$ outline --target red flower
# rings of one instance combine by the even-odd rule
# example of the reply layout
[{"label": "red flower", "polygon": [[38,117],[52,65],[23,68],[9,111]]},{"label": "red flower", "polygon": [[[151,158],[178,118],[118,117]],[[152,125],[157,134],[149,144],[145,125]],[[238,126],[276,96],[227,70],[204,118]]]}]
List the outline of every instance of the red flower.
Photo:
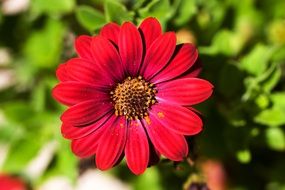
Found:
[{"label": "red flower", "polygon": [[26,182],[23,182],[20,178],[11,176],[4,174],[0,174],[0,190],[25,190],[27,189],[25,183]]},{"label": "red flower", "polygon": [[142,174],[151,160],[161,154],[172,161],[181,161],[188,153],[188,147],[184,135],[194,135],[202,131],[202,121],[190,106],[197,104],[205,100],[211,95],[213,86],[205,80],[196,78],[201,69],[199,63],[195,63],[199,54],[193,44],[184,44],[176,45],[176,37],[174,32],[168,32],[163,34],[159,22],[154,18],[146,18],[138,28],[128,21],[121,26],[114,23],[106,24],[101,30],[99,35],[91,37],[83,35],[78,37],[75,42],[75,47],[79,57],[71,59],[57,68],[57,78],[61,81],[53,90],[53,97],[63,104],[70,106],[61,117],[62,123],[62,133],[65,138],[72,140],[71,149],[78,157],[88,157],[96,154],[96,164],[99,169],[104,170],[112,168],[125,153],[127,165],[134,174]]}]

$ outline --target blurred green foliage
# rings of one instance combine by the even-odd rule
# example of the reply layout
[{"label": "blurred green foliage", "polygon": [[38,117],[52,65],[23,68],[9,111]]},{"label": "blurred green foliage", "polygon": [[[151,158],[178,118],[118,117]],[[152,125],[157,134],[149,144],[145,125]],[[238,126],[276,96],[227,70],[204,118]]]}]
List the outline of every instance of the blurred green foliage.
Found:
[{"label": "blurred green foliage", "polygon": [[[31,0],[28,10],[11,15],[0,11],[0,50],[8,53],[9,59],[0,58],[0,76],[5,71],[13,72],[13,79],[0,79],[9,84],[0,88],[0,145],[4,145],[9,150],[1,167],[1,171],[28,175],[26,167],[31,161],[48,142],[56,141],[58,146],[52,155],[52,159],[41,175],[31,181],[34,186],[54,175],[66,175],[75,181],[77,174],[77,161],[69,148],[69,142],[61,138],[59,116],[64,109],[51,99],[50,91],[57,82],[55,78],[55,69],[59,63],[63,62],[74,55],[73,44],[74,36],[82,34],[96,34],[103,25],[111,21],[121,23],[128,20],[139,24],[144,17],[153,16],[159,19],[165,31],[172,30],[176,31],[187,30],[186,36],[191,36],[199,49],[204,68],[202,75],[215,85],[214,95],[209,101],[196,107],[205,115],[205,130],[190,141],[194,144],[189,156],[198,163],[205,159],[219,160],[225,167],[229,189],[259,189],[274,190],[285,189],[284,163],[285,149],[285,29],[285,0],[123,0],[119,1],[111,0]],[[132,184],[135,189],[141,190],[180,189],[192,173],[201,173],[198,166],[189,166],[186,162],[178,164],[185,170],[176,170],[172,163],[162,162],[159,166],[149,169],[143,176],[135,177],[129,172],[124,164],[112,170],[111,173]],[[186,37],[184,36],[177,36],[178,40]]]}]

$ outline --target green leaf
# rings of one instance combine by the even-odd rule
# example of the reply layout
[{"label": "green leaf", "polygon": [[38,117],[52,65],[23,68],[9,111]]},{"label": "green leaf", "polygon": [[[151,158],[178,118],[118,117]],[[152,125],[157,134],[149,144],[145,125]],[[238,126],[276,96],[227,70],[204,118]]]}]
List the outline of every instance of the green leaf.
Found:
[{"label": "green leaf", "polygon": [[227,9],[227,3],[219,3],[218,1],[214,0],[202,0],[202,2],[200,1],[201,0],[197,1],[199,7],[199,11],[197,13],[196,17],[197,23],[200,28],[206,32],[204,33],[208,35],[202,37],[210,40],[212,39],[212,35],[217,33],[218,30],[222,31],[221,29],[221,25],[223,21],[226,17],[225,16]]},{"label": "green leaf", "polygon": [[30,117],[34,115],[34,111],[32,107],[27,103],[22,101],[16,101],[12,102],[6,102],[6,103],[1,105],[1,107],[5,116],[6,116],[7,120],[21,124],[25,123]]},{"label": "green leaf", "polygon": [[277,48],[273,55],[272,56],[272,60],[277,62],[281,64],[284,64],[285,63],[284,59],[285,61],[285,45],[282,46]]},{"label": "green leaf", "polygon": [[162,190],[161,186],[159,180],[160,182],[160,177],[157,168],[153,167],[150,168],[143,173],[145,174],[140,175],[137,179],[136,177],[135,185],[135,189],[140,190]]},{"label": "green leaf", "polygon": [[9,151],[8,156],[5,161],[3,169],[4,171],[12,173],[17,173],[25,168],[26,164],[37,154],[41,147],[41,142],[38,141],[40,140],[34,137],[36,136],[27,136],[23,139],[19,141],[12,146]]},{"label": "green leaf", "polygon": [[31,55],[27,55],[27,57],[15,61],[16,64],[15,65],[16,77],[18,82],[17,85],[19,88],[26,89],[31,88],[35,79],[35,77],[34,77],[37,73],[38,68],[33,66],[29,60],[27,59],[32,59],[29,57],[33,57]]},{"label": "green leaf", "polygon": [[244,100],[248,100],[250,98],[256,98],[256,96],[260,93],[270,93],[270,92],[276,85],[279,81],[281,77],[282,72],[280,67],[274,63],[272,63],[268,69],[267,69],[261,74],[257,76],[249,76],[244,80],[246,88],[246,92],[244,94],[242,99]]},{"label": "green leaf", "polygon": [[204,54],[214,55],[220,53],[228,56],[232,56],[237,54],[241,48],[241,44],[240,43],[241,41],[238,35],[237,35],[231,31],[227,30],[220,30],[214,37],[212,40],[212,42],[211,46],[207,47],[204,47],[200,48],[200,51]]},{"label": "green leaf", "polygon": [[179,26],[184,24],[190,20],[197,12],[197,6],[195,1],[193,0],[181,0],[178,10],[178,14],[175,18],[174,23]]},{"label": "green leaf", "polygon": [[266,140],[270,148],[274,150],[281,151],[285,150],[285,136],[283,130],[279,128],[270,128],[266,130]]},{"label": "green leaf", "polygon": [[1,143],[5,144],[9,144],[13,143],[13,142],[18,140],[23,137],[24,134],[25,136],[25,131],[21,126],[21,125],[14,124],[13,122],[8,122],[4,124],[1,124],[0,127],[0,145]]},{"label": "green leaf", "polygon": [[25,44],[24,49],[24,53],[27,59],[28,64],[30,64],[37,68],[53,68],[57,65],[59,61],[65,28],[62,24],[62,23],[56,20],[49,19],[42,30],[32,33]]},{"label": "green leaf", "polygon": [[161,23],[163,27],[164,29],[165,27],[166,21],[171,18],[171,17],[174,13],[174,9],[173,8],[170,4],[169,0],[153,0],[145,6],[146,7],[140,9],[139,12],[139,13],[142,18],[149,17],[156,17]]},{"label": "green leaf", "polygon": [[132,8],[134,9],[138,9],[147,1],[145,0],[136,0],[136,2],[135,0]]},{"label": "green leaf", "polygon": [[257,44],[252,51],[241,60],[240,67],[241,68],[251,74],[257,76],[262,74],[266,69],[268,65],[270,59],[273,52],[272,49],[266,46],[261,44]]},{"label": "green leaf", "polygon": [[34,110],[39,112],[44,111],[45,105],[45,84],[43,83],[39,83],[35,88],[32,95],[32,105],[34,109]]},{"label": "green leaf", "polygon": [[260,109],[264,109],[268,107],[270,102],[269,101],[268,95],[267,97],[265,94],[260,94],[257,98],[256,96],[255,102],[258,106]]},{"label": "green leaf", "polygon": [[246,101],[250,99],[254,99],[259,95],[261,90],[260,87],[259,82],[256,78],[249,76],[244,79],[244,84],[246,88],[246,92],[243,94],[242,99],[244,101]]},{"label": "green leaf", "polygon": [[58,169],[60,173],[61,174],[62,174],[69,177],[70,179],[75,180],[75,179],[77,175],[77,161],[76,157],[71,151],[70,146],[70,142],[61,138],[61,147],[59,148],[60,150],[58,154]]},{"label": "green leaf", "polygon": [[74,8],[76,4],[75,5],[75,0],[34,0],[32,1],[31,2],[31,11],[33,16],[36,17],[43,13],[48,14],[53,16],[56,14],[65,14],[71,12]]},{"label": "green leaf", "polygon": [[281,20],[277,20],[272,23],[269,27],[269,32],[268,37],[271,42],[277,45],[285,45],[285,25],[284,20],[280,19]]},{"label": "green leaf", "polygon": [[274,107],[279,108],[285,111],[285,92],[275,92],[277,93],[272,93],[270,96],[270,98],[272,102]]},{"label": "green leaf", "polygon": [[255,122],[266,125],[271,126],[273,127],[278,126],[285,124],[285,116],[284,118],[285,113],[284,110],[281,109],[276,107],[277,108],[273,108],[265,110],[264,110],[261,112],[254,118]]},{"label": "green leaf", "polygon": [[104,16],[103,13],[102,13],[91,7],[90,6],[82,5],[77,8],[75,14],[76,12],[76,17],[79,23],[85,28],[90,31],[93,31],[100,28],[105,24],[106,24],[106,21]]},{"label": "green leaf", "polygon": [[[266,190],[285,190],[285,184],[281,182],[278,182],[272,181],[268,183],[266,187]],[[281,172],[277,174],[278,176],[282,176],[283,172],[283,169],[282,172]],[[275,179],[274,176],[273,179]]]},{"label": "green leaf", "polygon": [[236,156],[239,161],[239,162],[244,163],[249,163],[251,160],[251,153],[250,151],[246,149],[247,150],[241,150],[236,153]]},{"label": "green leaf", "polygon": [[108,22],[115,22],[119,24],[121,24],[126,21],[133,21],[134,13],[135,12],[128,11],[124,5],[117,1],[106,0],[104,6],[105,12],[105,16]]},{"label": "green leaf", "polygon": [[261,85],[262,85],[263,90],[266,92],[270,92],[277,84],[281,78],[282,72],[281,68],[277,66],[269,76],[266,80],[262,81]]}]

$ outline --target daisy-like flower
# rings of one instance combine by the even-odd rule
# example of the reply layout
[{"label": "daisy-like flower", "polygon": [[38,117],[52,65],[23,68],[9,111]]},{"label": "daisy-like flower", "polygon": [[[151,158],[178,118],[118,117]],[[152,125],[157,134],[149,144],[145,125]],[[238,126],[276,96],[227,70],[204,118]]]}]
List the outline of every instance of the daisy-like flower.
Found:
[{"label": "daisy-like flower", "polygon": [[56,73],[60,82],[52,91],[54,99],[70,107],[61,115],[62,125],[61,130],[64,137],[71,140],[71,149],[78,157],[88,157],[96,154],[96,166],[103,171],[112,167],[122,159],[125,154],[127,165],[134,174],[141,174],[153,160],[161,155],[173,161],[181,161],[188,155],[188,147],[185,136],[194,135],[202,130],[202,120],[190,106],[197,104],[205,100],[211,95],[213,87],[208,81],[196,78],[202,68],[197,60],[198,52],[192,44],[182,44],[176,45],[176,37],[174,32],[163,33],[159,22],[154,18],[146,18],[138,28],[130,22],[125,22],[120,26],[114,23],[110,23],[104,26],[98,35],[92,37],[84,35],[77,38],[75,42],[75,46],[78,56],[59,66]]}]

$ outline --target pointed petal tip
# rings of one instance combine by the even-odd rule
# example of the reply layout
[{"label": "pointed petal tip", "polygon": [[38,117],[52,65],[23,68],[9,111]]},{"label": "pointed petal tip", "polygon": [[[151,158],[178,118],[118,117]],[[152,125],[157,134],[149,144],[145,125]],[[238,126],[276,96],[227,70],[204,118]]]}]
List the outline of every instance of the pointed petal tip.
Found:
[{"label": "pointed petal tip", "polygon": [[56,77],[59,81],[63,82],[64,81],[68,81],[70,78],[67,72],[66,67],[66,63],[62,63],[64,64],[59,64],[56,70]]},{"label": "pointed petal tip", "polygon": [[175,104],[177,104],[189,106],[197,104],[202,102],[206,100],[212,95],[213,89],[213,85],[208,81],[203,79],[197,78],[182,78],[178,79],[163,83],[157,85],[158,91],[157,97],[162,101],[169,101]]},{"label": "pointed petal tip", "polygon": [[118,37],[120,30],[120,25],[116,24],[118,23],[111,22],[103,26],[101,30],[100,31],[100,36],[103,36],[110,40],[116,44],[118,44]]},{"label": "pointed petal tip", "polygon": [[208,81],[210,86],[212,90],[215,88],[213,84]]},{"label": "pointed petal tip", "polygon": [[[122,80],[124,75],[124,67],[121,61],[121,59],[119,53],[116,48],[114,44],[108,40],[108,38],[98,35],[100,36],[94,36],[91,43],[92,53],[95,61],[100,68],[107,74],[112,78],[118,80]],[[113,68],[115,67],[116,69]]]},{"label": "pointed petal tip", "polygon": [[203,80],[205,84],[204,85],[206,86],[204,86],[208,91],[208,95],[207,99],[211,96],[213,92],[215,87],[214,86],[212,83],[206,80],[202,79],[199,80]]},{"label": "pointed petal tip", "polygon": [[76,49],[83,45],[87,45],[91,41],[92,37],[87,35],[79,35],[81,36],[77,36],[74,42],[74,45]]},{"label": "pointed petal tip", "polygon": [[91,36],[85,35],[81,35],[77,37],[76,36],[75,43],[77,43],[83,40],[90,40],[91,38]]},{"label": "pointed petal tip", "polygon": [[97,161],[99,159],[96,159],[95,162],[96,166],[99,170],[104,171],[105,171],[110,169],[114,166],[104,165]]},{"label": "pointed petal tip", "polygon": [[80,57],[88,59],[92,59],[92,55],[91,53],[90,46],[92,37],[87,35],[81,35],[77,37],[74,42],[74,46],[76,50],[76,51],[79,56]]},{"label": "pointed petal tip", "polygon": [[190,109],[179,105],[170,104],[166,103],[160,103],[155,105],[154,105],[150,113],[151,116],[156,118],[164,127],[170,130],[174,133],[187,136],[194,135],[198,133],[202,130],[203,123],[201,118],[194,112]]},{"label": "pointed petal tip", "polygon": [[180,161],[184,159],[184,158],[188,153],[188,146],[185,138],[184,135],[179,134],[172,131],[166,128],[159,122],[158,118],[157,118],[152,115],[151,114],[149,118],[151,122],[147,121],[143,121],[145,127],[154,146],[160,154],[164,155],[166,157],[171,160],[176,161]]},{"label": "pointed petal tip", "polygon": [[70,107],[66,110],[64,112],[60,117],[61,121],[65,122],[66,123],[77,127],[91,124],[95,122],[110,111],[111,110],[113,105],[107,101],[93,100],[87,100],[74,105]]},{"label": "pointed petal tip", "polygon": [[131,172],[136,175],[138,176],[144,173],[146,169],[147,168],[140,169],[142,168],[136,169],[131,169],[130,167]]},{"label": "pointed petal tip", "polygon": [[61,128],[60,130],[62,135],[65,139],[69,139],[67,133],[65,132],[66,124],[62,123]]},{"label": "pointed petal tip", "polygon": [[192,43],[183,43],[180,45],[187,47],[185,48],[189,48],[191,51],[192,53],[193,51],[192,56],[196,57],[195,61],[197,61],[199,53],[198,49],[196,45]]},{"label": "pointed petal tip", "polygon": [[214,89],[214,85],[209,81],[204,79],[198,78],[196,78],[198,82],[199,79],[201,83],[204,83],[203,86],[204,84],[204,87],[212,91]]},{"label": "pointed petal tip", "polygon": [[141,28],[141,26],[145,27],[147,25],[151,25],[156,27],[158,27],[156,28],[161,30],[161,25],[159,21],[156,17],[148,17],[143,20],[142,21],[140,25]]},{"label": "pointed petal tip", "polygon": [[57,90],[56,89],[58,85],[58,84],[52,88],[51,93],[52,97],[55,99],[56,99],[56,95],[57,91],[56,93]]},{"label": "pointed petal tip", "polygon": [[53,99],[59,102],[61,102],[61,101],[58,95],[58,85],[54,86],[56,87],[53,87],[51,94]]},{"label": "pointed petal tip", "polygon": [[128,21],[126,21],[122,24],[120,32],[124,29],[131,29],[136,28],[137,30],[136,24],[135,26],[132,22]]},{"label": "pointed petal tip", "polygon": [[173,38],[174,40],[174,37],[176,42],[176,36],[175,32],[170,31],[163,34],[163,35],[168,37],[169,38]]},{"label": "pointed petal tip", "polygon": [[156,18],[152,17],[147,17],[149,18],[144,19],[141,23],[139,27],[139,29],[143,39],[144,39],[145,49],[147,50],[152,44],[162,33],[162,28],[160,23]]},{"label": "pointed petal tip", "polygon": [[129,168],[132,172],[136,175],[142,174],[146,169],[149,162],[149,145],[148,141],[147,136],[142,125],[140,121],[131,121],[129,125],[128,132],[128,138],[126,143],[125,150],[126,161]]},{"label": "pointed petal tip", "polygon": [[99,98],[102,100],[105,99],[107,100],[108,98],[107,94],[106,94],[98,89],[97,87],[87,83],[73,82],[69,81],[71,82],[63,82],[56,85],[52,91],[52,94],[55,99],[65,105],[70,106],[77,104],[81,102]]},{"label": "pointed petal tip", "polygon": [[185,44],[180,44],[176,46],[173,56],[173,58],[167,66],[160,72],[151,79],[153,83],[159,83],[167,81],[171,79],[173,79],[180,76],[188,70],[192,68],[195,63],[198,57],[198,52],[196,47],[192,44],[188,43],[183,43]]},{"label": "pointed petal tip", "polygon": [[118,43],[119,51],[121,58],[122,62],[128,73],[132,76],[136,76],[140,67],[142,58],[143,56],[143,45],[141,37],[139,32],[135,25],[129,22],[125,22],[122,26],[119,36],[119,41]]},{"label": "pointed petal tip", "polygon": [[147,50],[146,53],[144,61],[142,65],[141,74],[144,75],[145,79],[149,80],[150,79],[163,69],[171,58],[174,52],[176,45],[176,37],[174,32],[167,32],[157,38]]},{"label": "pointed petal tip", "polygon": [[104,125],[109,126],[102,135],[99,142],[98,147],[96,154],[96,166],[101,170],[107,170],[113,167],[119,160],[123,152],[125,146],[127,133],[126,120],[122,117],[119,118],[115,115]]},{"label": "pointed petal tip", "polygon": [[157,18],[152,16],[150,16],[146,18],[142,21],[152,21],[159,22]]},{"label": "pointed petal tip", "polygon": [[105,29],[105,27],[110,27],[108,26],[115,27],[119,27],[121,26],[114,22],[110,22],[106,24],[102,27],[102,28],[100,32],[101,34],[102,29]]},{"label": "pointed petal tip", "polygon": [[60,89],[61,85],[65,83],[61,83],[57,84],[57,85],[53,87],[51,94],[53,98],[54,99],[59,102],[65,105],[69,106],[71,105],[67,102],[66,102],[64,98],[63,99],[61,93]]}]

